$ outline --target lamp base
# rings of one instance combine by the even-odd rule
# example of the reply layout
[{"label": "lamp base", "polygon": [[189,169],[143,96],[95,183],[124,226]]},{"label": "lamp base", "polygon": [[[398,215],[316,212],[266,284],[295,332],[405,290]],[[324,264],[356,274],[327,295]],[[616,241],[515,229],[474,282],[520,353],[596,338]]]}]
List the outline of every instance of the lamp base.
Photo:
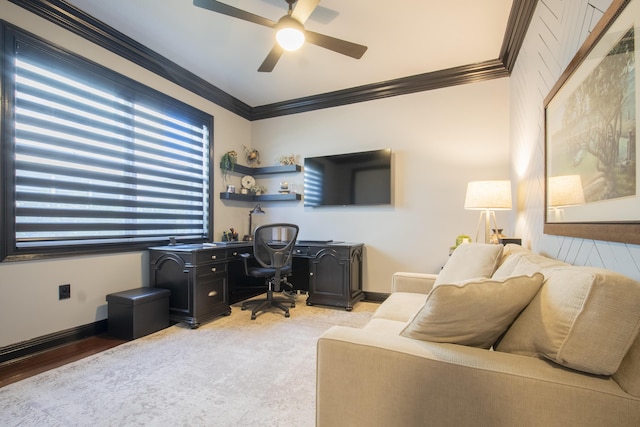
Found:
[{"label": "lamp base", "polygon": [[243,241],[253,241],[253,236],[249,235],[245,235],[243,238]]},{"label": "lamp base", "polygon": [[[480,212],[480,214],[476,234],[476,242],[480,242],[478,241],[481,226],[483,217],[484,217],[485,221],[484,227],[485,231],[484,235],[485,239],[485,243],[491,243],[490,224],[492,218],[493,220],[494,226],[496,230],[498,230],[497,223],[494,211],[490,210],[484,210]],[[492,243],[498,243],[497,242]]]}]

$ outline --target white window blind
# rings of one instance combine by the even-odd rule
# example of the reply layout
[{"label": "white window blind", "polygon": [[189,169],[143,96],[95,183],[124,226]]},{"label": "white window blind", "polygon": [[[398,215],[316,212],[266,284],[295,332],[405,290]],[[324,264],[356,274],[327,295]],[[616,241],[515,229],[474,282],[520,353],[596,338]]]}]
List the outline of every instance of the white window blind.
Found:
[{"label": "white window blind", "polygon": [[14,137],[12,143],[14,174],[13,227],[14,247],[7,252],[48,251],[55,248],[74,249],[111,245],[162,242],[173,236],[186,240],[207,238],[209,233],[209,147],[211,117],[140,85],[121,76],[98,73],[28,45],[18,43],[14,60]]}]

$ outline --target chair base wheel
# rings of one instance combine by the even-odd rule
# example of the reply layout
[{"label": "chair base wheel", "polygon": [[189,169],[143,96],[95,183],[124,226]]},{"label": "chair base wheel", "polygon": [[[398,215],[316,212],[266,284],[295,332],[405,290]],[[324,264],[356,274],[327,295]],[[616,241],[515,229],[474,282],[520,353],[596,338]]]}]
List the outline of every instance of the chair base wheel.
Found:
[{"label": "chair base wheel", "polygon": [[270,289],[267,293],[267,298],[261,299],[254,299],[243,302],[240,308],[244,311],[251,307],[253,308],[251,315],[251,320],[255,320],[257,315],[262,312],[270,311],[271,308],[281,309],[285,317],[290,317],[289,309],[288,306],[295,308],[295,301],[290,298],[275,298],[272,291]]}]

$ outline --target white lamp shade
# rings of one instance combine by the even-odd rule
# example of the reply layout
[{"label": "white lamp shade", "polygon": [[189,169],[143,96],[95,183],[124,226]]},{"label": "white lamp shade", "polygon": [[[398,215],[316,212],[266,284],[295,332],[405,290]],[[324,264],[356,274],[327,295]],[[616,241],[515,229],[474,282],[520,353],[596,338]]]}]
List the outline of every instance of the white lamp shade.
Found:
[{"label": "white lamp shade", "polygon": [[558,207],[585,204],[584,193],[580,175],[564,175],[550,177],[548,183],[548,203],[550,207]]},{"label": "white lamp shade", "polygon": [[495,180],[491,181],[476,181],[468,183],[465,201],[465,209],[474,210],[508,210],[512,209],[511,184],[509,180]]}]

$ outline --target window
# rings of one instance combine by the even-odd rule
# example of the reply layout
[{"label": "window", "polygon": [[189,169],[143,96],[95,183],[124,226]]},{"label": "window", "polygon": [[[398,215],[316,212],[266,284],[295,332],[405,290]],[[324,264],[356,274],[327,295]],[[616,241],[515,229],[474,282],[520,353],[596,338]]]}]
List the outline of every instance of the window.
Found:
[{"label": "window", "polygon": [[3,72],[2,157],[2,259],[14,259],[115,250],[137,249],[167,242],[170,235],[182,241],[202,241],[208,238],[212,224],[210,199],[211,116],[104,68],[46,44],[17,30],[5,31]]}]

